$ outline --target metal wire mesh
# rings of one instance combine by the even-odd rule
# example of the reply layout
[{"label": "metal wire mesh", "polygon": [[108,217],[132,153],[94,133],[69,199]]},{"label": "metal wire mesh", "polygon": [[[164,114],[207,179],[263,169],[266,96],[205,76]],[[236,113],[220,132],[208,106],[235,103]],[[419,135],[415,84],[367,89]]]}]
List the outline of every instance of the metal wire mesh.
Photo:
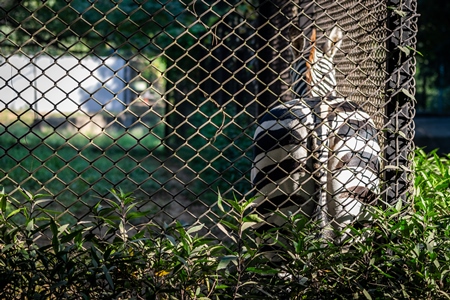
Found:
[{"label": "metal wire mesh", "polygon": [[0,104],[2,123],[0,127],[0,184],[15,198],[25,201],[20,189],[51,195],[50,201],[40,204],[50,214],[56,214],[71,224],[90,219],[93,205],[109,195],[110,189],[117,188],[133,193],[139,202],[137,209],[148,212],[145,218],[160,222],[205,223],[212,228],[217,216],[216,202],[219,190],[223,196],[242,198],[251,194],[252,144],[256,121],[268,108],[291,99],[289,69],[292,60],[287,32],[294,20],[307,28],[314,26],[327,33],[335,24],[344,30],[345,42],[336,59],[339,95],[360,103],[369,113],[383,134],[384,192],[386,202],[407,201],[411,188],[411,162],[414,107],[407,94],[414,94],[414,57],[404,52],[415,47],[416,19],[416,1],[288,1],[231,0],[227,1],[123,1],[119,2],[55,1],[2,1],[0,33],[2,39],[0,73],[2,81]]}]

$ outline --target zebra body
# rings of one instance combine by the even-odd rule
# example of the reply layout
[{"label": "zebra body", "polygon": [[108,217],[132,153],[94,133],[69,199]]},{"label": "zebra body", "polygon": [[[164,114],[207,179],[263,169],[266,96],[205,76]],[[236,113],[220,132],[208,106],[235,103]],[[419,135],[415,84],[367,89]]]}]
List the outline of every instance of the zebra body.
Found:
[{"label": "zebra body", "polygon": [[261,213],[268,224],[280,226],[285,220],[272,212],[277,210],[286,215],[290,212],[303,214],[320,221],[320,225],[326,237],[332,237],[329,227],[341,228],[363,217],[364,206],[376,199],[379,190],[380,148],[374,123],[368,114],[361,109],[358,105],[343,98],[335,97],[336,82],[332,63],[333,53],[327,55],[330,47],[338,45],[337,39],[342,40],[342,34],[338,32],[336,40],[330,40],[328,47],[324,47],[322,52],[317,49],[311,50],[309,64],[303,60],[296,63],[291,74],[294,85],[294,90],[297,94],[301,93],[303,97],[281,104],[273,108],[262,118],[254,136],[255,142],[255,153],[251,179],[259,195],[257,211]]}]

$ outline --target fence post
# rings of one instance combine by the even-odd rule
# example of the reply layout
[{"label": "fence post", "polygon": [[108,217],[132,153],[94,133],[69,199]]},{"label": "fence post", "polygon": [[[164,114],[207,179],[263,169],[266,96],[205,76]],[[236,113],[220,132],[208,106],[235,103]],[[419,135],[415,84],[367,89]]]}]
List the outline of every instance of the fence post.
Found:
[{"label": "fence post", "polygon": [[388,9],[387,28],[387,51],[388,49],[386,88],[386,108],[385,133],[386,143],[385,154],[386,164],[385,175],[386,185],[385,201],[389,204],[394,205],[400,200],[406,204],[410,202],[413,195],[412,161],[413,155],[413,138],[414,134],[413,119],[415,113],[414,100],[415,87],[414,82],[415,65],[414,52],[416,41],[415,37],[417,32],[416,23],[416,0],[389,0],[387,5]]}]

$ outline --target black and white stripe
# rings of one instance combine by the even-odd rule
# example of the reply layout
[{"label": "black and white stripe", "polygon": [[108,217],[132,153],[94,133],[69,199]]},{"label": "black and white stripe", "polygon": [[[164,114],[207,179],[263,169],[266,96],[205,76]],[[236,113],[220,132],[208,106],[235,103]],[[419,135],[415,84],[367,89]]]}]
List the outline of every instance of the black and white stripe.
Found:
[{"label": "black and white stripe", "polygon": [[308,68],[305,60],[301,59],[294,63],[290,71],[290,75],[292,83],[292,89],[296,96],[324,97],[327,96],[336,96],[336,90],[335,92],[336,83],[335,72],[333,62],[328,57],[317,51],[316,52],[316,57],[314,58],[317,63],[313,64],[310,69],[311,79],[311,83],[307,82],[304,75],[307,72]]},{"label": "black and white stripe", "polygon": [[255,142],[254,161],[251,179],[259,195],[257,202],[257,210],[265,219],[268,225],[281,225],[285,220],[272,212],[279,211],[286,215],[290,212],[303,214],[319,221],[325,235],[332,233],[326,228],[341,228],[364,217],[364,207],[376,199],[379,192],[380,148],[377,139],[377,131],[374,123],[368,114],[358,105],[343,98],[335,97],[336,81],[332,59],[339,41],[332,38],[342,39],[342,33],[339,32],[333,36],[334,29],[330,35],[330,40],[323,48],[323,53],[316,47],[311,66],[311,85],[309,89],[303,78],[308,66],[300,61],[294,65],[296,70],[291,73],[295,92],[306,96],[278,105],[264,115],[254,135]]},{"label": "black and white stripe", "polygon": [[310,71],[311,77],[311,96],[315,97],[336,96],[336,90],[335,92],[336,85],[335,70],[332,58],[328,56],[317,50],[314,53],[314,62],[311,67]]},{"label": "black and white stripe", "polygon": [[308,94],[309,90],[309,85],[305,79],[305,75],[308,69],[307,66],[306,61],[303,59],[299,59],[296,63],[295,62],[290,70],[290,74],[292,85],[292,89],[295,95],[300,96],[304,96]]}]

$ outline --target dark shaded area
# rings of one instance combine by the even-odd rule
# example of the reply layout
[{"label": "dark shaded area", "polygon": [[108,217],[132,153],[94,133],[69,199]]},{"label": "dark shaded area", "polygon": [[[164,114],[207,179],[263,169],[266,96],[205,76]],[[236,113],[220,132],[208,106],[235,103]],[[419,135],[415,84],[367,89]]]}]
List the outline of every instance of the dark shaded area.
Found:
[{"label": "dark shaded area", "polygon": [[450,12],[450,2],[437,0],[417,0],[418,7],[417,9],[420,16],[418,20],[417,48],[424,56],[416,55],[418,72],[416,75],[418,92],[416,95],[418,112],[429,111],[440,114],[450,114],[450,97],[447,95],[450,88],[450,58],[447,51],[450,47],[450,39],[448,38],[450,25],[450,18],[448,17]]}]

